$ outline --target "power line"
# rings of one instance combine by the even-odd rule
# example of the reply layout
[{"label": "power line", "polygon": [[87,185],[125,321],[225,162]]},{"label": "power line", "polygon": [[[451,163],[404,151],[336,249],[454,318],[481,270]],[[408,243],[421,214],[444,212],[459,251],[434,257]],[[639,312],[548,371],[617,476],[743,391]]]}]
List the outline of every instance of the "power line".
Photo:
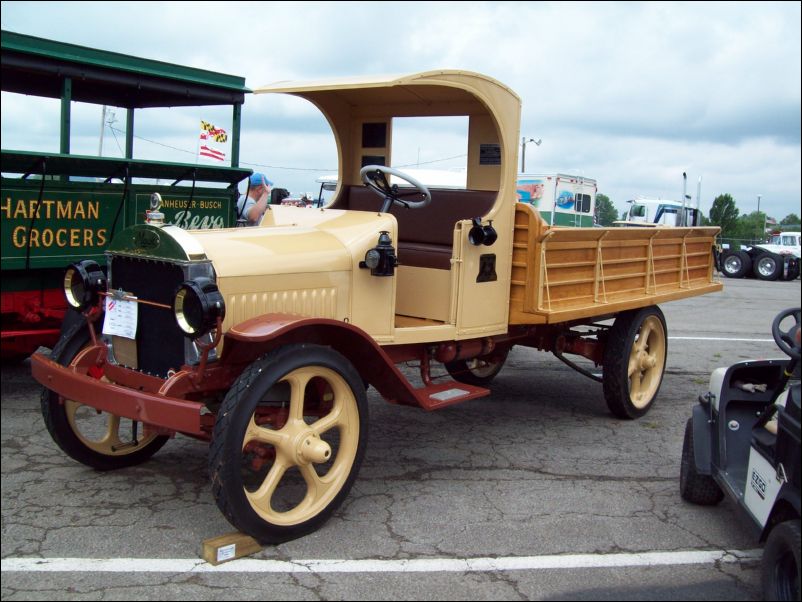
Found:
[{"label": "power line", "polygon": [[[241,161],[242,165],[252,166],[269,169],[296,171],[321,172],[328,172],[337,171],[337,168],[311,168],[291,167],[270,165],[253,162]],[[134,134],[134,138],[173,150],[196,156],[196,151],[190,151],[152,140]],[[432,160],[427,162],[404,164],[396,167],[414,167],[418,165],[425,165],[452,160],[454,159],[467,157],[467,153],[444,158]],[[109,127],[113,132],[125,133],[124,131],[109,125]]]}]

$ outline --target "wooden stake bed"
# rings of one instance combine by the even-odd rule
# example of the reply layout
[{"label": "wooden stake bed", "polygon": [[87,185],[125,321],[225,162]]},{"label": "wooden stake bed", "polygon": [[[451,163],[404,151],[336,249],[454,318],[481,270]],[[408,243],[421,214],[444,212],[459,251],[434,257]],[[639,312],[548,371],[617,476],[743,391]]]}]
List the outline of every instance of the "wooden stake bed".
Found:
[{"label": "wooden stake bed", "polygon": [[516,208],[510,311],[510,324],[535,324],[556,323],[603,315],[721,290],[722,284],[714,279],[712,252],[718,228],[548,228],[531,206],[520,204]]}]

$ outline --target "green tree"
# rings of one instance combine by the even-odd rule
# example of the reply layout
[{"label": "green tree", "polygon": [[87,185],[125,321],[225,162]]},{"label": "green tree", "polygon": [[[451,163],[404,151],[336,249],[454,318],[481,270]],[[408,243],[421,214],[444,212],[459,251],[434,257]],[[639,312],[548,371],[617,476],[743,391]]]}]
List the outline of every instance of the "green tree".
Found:
[{"label": "green tree", "polygon": [[747,215],[741,215],[738,219],[734,229],[730,235],[734,238],[744,240],[749,240],[762,241],[765,237],[765,233],[766,213],[755,211]]},{"label": "green tree", "polygon": [[800,218],[797,214],[793,213],[786,216],[786,217],[781,220],[780,225],[795,225],[800,224]]},{"label": "green tree", "polygon": [[735,237],[738,226],[738,221],[739,211],[732,196],[727,192],[716,197],[710,211],[710,224],[721,227],[721,233],[722,237]]},{"label": "green tree", "polygon": [[603,226],[612,226],[614,221],[618,220],[618,214],[617,210],[607,195],[601,194],[597,194],[595,212],[596,224]]}]

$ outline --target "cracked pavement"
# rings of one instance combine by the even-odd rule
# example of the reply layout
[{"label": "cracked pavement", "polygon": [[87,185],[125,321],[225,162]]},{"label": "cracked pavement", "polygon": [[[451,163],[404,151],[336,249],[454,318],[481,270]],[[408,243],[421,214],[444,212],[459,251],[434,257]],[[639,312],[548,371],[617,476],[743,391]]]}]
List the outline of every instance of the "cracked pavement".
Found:
[{"label": "cracked pavement", "polygon": [[[492,396],[432,412],[387,404],[370,388],[369,442],[361,473],[345,503],[318,532],[286,544],[265,547],[252,558],[279,560],[465,558],[703,550],[751,550],[760,546],[730,500],[712,508],[692,506],[680,500],[678,480],[684,426],[698,395],[705,391],[711,369],[745,359],[782,356],[773,343],[670,340],[674,337],[770,338],[770,322],[778,311],[799,303],[798,282],[726,281],[724,293],[665,304],[669,341],[668,367],[656,405],[646,416],[633,422],[614,419],[605,404],[600,385],[576,373],[549,354],[516,347],[494,384]],[[114,472],[96,472],[67,458],[48,436],[39,409],[39,387],[31,380],[27,364],[2,365],[2,558],[199,558],[202,540],[233,531],[215,505],[208,480],[207,445],[179,435],[143,465]],[[350,599],[759,600],[759,565],[749,561],[700,565],[446,573],[96,573],[92,572],[48,573],[3,572],[2,600],[55,599]]]}]

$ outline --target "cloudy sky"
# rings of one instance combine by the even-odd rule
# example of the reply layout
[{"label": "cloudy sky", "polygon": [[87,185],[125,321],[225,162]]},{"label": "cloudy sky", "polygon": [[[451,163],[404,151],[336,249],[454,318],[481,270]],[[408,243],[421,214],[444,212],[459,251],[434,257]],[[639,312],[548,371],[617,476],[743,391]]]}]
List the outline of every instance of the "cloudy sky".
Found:
[{"label": "cloudy sky", "polygon": [[[132,2],[2,2],[2,29],[36,36],[242,76],[250,89],[276,80],[302,80],[365,74],[407,73],[447,67],[482,72],[513,88],[523,100],[521,135],[543,140],[525,148],[528,173],[571,173],[597,179],[598,187],[622,209],[635,196],[681,199],[683,171],[688,174],[688,191],[695,199],[698,179],[702,178],[701,205],[706,214],[718,193],[732,193],[742,213],[754,211],[761,194],[761,209],[779,220],[792,212],[800,214],[800,72],[800,2],[589,3],[533,2]],[[294,193],[317,190],[313,180],[337,169],[336,151],[329,126],[313,107],[300,99],[248,95],[243,111],[242,165],[261,171]],[[230,109],[168,109],[137,113],[135,156],[140,158],[193,162],[200,119],[230,125]],[[58,103],[3,94],[2,117],[3,148],[58,151]],[[459,149],[433,145],[414,123],[394,143],[394,164],[448,169],[465,165]],[[101,107],[86,105],[73,108],[72,153],[98,154]],[[120,145],[106,128],[104,155],[121,155]],[[124,128],[125,115],[121,109],[115,127]],[[457,121],[446,126],[458,130],[464,125]]]}]

